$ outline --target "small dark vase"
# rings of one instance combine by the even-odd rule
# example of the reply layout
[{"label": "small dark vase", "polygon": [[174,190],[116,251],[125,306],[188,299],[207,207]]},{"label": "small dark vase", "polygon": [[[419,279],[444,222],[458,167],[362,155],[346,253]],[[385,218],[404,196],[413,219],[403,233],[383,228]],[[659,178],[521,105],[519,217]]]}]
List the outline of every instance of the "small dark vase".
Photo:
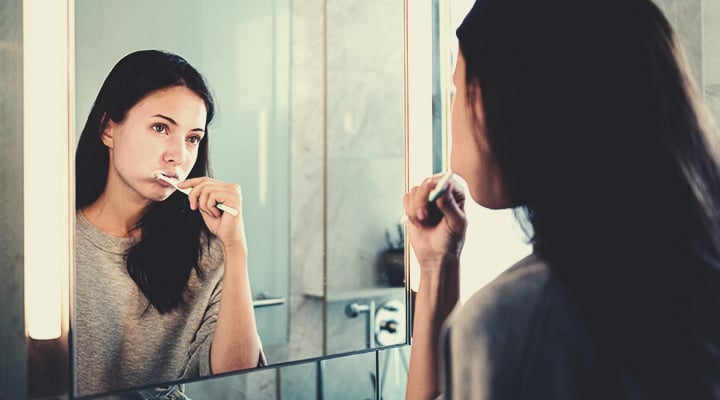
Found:
[{"label": "small dark vase", "polygon": [[388,249],[382,252],[380,256],[380,275],[386,285],[393,287],[400,287],[404,286],[405,276],[405,252],[403,248],[397,249]]}]

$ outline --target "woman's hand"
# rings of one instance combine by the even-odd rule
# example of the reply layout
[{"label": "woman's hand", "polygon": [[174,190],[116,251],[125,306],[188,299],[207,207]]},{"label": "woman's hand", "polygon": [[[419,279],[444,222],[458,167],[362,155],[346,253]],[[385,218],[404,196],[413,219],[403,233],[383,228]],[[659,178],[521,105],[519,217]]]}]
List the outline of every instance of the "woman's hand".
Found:
[{"label": "woman's hand", "polygon": [[459,259],[463,244],[467,225],[467,219],[464,211],[465,195],[457,182],[450,179],[447,183],[447,190],[433,203],[428,203],[428,195],[435,187],[441,175],[436,175],[431,178],[425,179],[420,186],[413,187],[403,198],[403,203],[408,220],[408,237],[422,268],[430,268],[441,265],[442,261],[448,257]]},{"label": "woman's hand", "polygon": [[[224,182],[207,177],[190,178],[177,184],[179,188],[192,188],[188,196],[191,210],[199,210],[208,228],[221,242],[225,248],[240,246],[246,253],[247,249],[242,210],[242,200],[241,189],[239,185]],[[216,203],[221,203],[238,210],[238,215],[234,216],[217,208]]]}]

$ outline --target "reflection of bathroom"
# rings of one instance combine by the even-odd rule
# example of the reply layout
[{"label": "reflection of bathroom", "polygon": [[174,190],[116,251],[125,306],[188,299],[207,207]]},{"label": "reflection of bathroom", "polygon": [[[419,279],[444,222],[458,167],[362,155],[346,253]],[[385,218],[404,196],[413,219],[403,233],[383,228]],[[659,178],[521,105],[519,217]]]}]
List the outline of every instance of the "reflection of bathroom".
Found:
[{"label": "reflection of bathroom", "polygon": [[[179,1],[173,15],[178,25],[192,21],[217,26],[211,31],[198,34],[149,33],[145,29],[164,6],[160,3],[121,3],[75,0],[76,120],[82,122],[105,75],[116,59],[131,49],[146,47],[166,48],[184,56],[206,75],[218,102],[217,118],[210,127],[212,169],[216,178],[242,184],[244,216],[249,247],[249,263],[258,329],[270,363],[364,349],[369,341],[353,325],[366,323],[363,318],[349,319],[344,312],[345,302],[377,302],[378,310],[386,300],[402,301],[402,329],[393,328],[398,343],[405,342],[403,230],[398,223],[404,180],[403,72],[403,4],[375,1],[361,6],[345,1],[329,1],[327,36],[318,21],[324,19],[323,1],[292,7],[288,0],[206,4],[199,15],[192,1]],[[376,35],[375,45],[361,50],[352,37]],[[384,30],[376,31],[369,22],[374,14],[385,16]],[[217,51],[206,45],[219,37],[234,38],[217,45]],[[138,29],[124,30],[122,21],[134,21]],[[93,17],[109,13],[116,16],[116,22]],[[393,250],[396,258],[388,262],[381,256]],[[327,64],[322,51],[327,39]],[[323,94],[327,93],[327,108],[323,108]],[[139,7],[147,11],[136,16]]]},{"label": "reflection of bathroom", "polygon": [[[403,253],[404,233],[398,223],[402,210],[400,200],[404,191],[405,161],[403,107],[404,102],[403,37],[403,3],[380,0],[361,2],[344,0],[332,1],[314,0],[289,5],[292,22],[289,45],[291,68],[289,113],[290,167],[289,314],[287,341],[264,342],[269,360],[291,360],[365,350],[379,346],[400,345],[406,342],[407,317],[405,304],[404,259],[385,255]],[[377,377],[375,352],[330,359],[186,385],[188,396],[202,398],[211,393],[219,397],[250,398],[273,398],[280,393],[283,399],[304,398],[374,398],[380,379],[384,377],[386,398],[400,398],[392,392],[404,389],[403,377],[407,375],[408,349],[406,345],[378,352],[386,375]],[[259,325],[262,338],[273,327]],[[321,22],[327,12],[327,37]],[[327,110],[324,109],[324,86],[327,93]],[[275,2],[282,8],[291,2]],[[324,52],[325,39],[327,43],[327,65]]]}]

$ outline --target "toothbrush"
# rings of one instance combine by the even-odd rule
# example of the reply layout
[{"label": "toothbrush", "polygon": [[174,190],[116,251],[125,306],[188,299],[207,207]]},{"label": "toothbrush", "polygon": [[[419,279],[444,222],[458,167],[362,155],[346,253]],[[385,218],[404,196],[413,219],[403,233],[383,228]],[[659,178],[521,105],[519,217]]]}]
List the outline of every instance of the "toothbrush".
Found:
[{"label": "toothbrush", "polygon": [[448,181],[454,174],[450,171],[446,171],[441,177],[433,190],[429,193],[428,198],[428,202],[431,203],[435,202],[435,200],[445,193],[448,187]]},{"label": "toothbrush", "polygon": [[[170,184],[177,190],[187,195],[189,194],[190,190],[189,188],[180,188],[176,185],[180,182],[177,179],[166,176],[160,171],[154,171],[151,176],[155,179],[164,181]],[[225,205],[221,203],[217,203],[216,207],[221,210],[229,213],[234,216],[237,216],[239,212],[234,208]]]},{"label": "toothbrush", "polygon": [[[453,175],[452,171],[449,170],[442,174],[442,175],[434,188],[428,195],[428,203],[433,203],[442,195],[447,191],[448,187],[448,182]],[[400,224],[404,224],[408,222],[408,218],[407,214],[403,214],[400,220]]]}]

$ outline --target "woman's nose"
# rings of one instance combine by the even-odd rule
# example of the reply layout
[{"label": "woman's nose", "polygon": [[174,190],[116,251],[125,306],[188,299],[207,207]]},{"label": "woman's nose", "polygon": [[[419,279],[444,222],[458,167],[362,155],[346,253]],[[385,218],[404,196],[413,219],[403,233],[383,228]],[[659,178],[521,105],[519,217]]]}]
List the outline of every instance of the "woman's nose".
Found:
[{"label": "woman's nose", "polygon": [[184,164],[187,159],[186,148],[185,150],[184,140],[176,140],[174,139],[169,141],[166,150],[165,148],[164,158],[165,162],[176,165],[180,165]]}]

